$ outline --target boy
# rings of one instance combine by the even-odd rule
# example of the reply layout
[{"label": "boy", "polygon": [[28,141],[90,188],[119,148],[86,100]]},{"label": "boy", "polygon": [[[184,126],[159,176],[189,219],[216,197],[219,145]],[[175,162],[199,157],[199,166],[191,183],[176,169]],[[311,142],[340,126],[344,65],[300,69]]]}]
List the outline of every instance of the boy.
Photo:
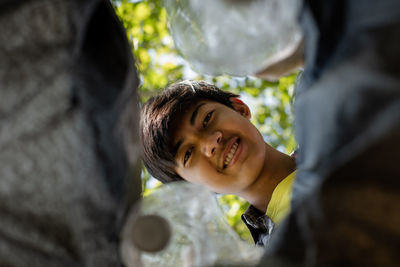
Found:
[{"label": "boy", "polygon": [[143,152],[143,161],[150,174],[164,183],[181,180],[203,185],[215,192],[223,194],[234,194],[247,200],[251,205],[242,218],[248,227],[257,245],[265,245],[269,238],[273,225],[279,222],[289,213],[291,185],[294,178],[295,162],[293,158],[273,148],[264,142],[261,134],[250,121],[251,115],[248,106],[238,99],[238,95],[223,91],[213,85],[203,82],[189,81],[172,84],[160,95],[149,100],[143,107],[141,117],[141,136]]}]

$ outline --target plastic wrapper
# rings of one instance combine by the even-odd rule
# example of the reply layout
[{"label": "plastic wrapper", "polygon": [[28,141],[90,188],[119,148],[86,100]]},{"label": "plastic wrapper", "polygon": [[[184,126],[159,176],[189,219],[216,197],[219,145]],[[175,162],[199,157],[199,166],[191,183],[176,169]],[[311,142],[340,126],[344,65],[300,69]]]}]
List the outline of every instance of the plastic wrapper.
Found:
[{"label": "plastic wrapper", "polygon": [[302,38],[300,28],[297,23],[297,17],[300,9],[301,1],[295,0],[250,0],[246,1],[240,0],[164,0],[164,4],[167,10],[170,28],[176,47],[198,72],[214,75],[227,74],[238,76],[243,76],[256,73],[291,54],[298,46]]},{"label": "plastic wrapper", "polygon": [[[165,219],[169,225],[171,234],[168,245],[162,250],[156,253],[144,252],[140,252],[141,264],[144,266],[161,266],[170,267],[182,266],[186,267],[193,266],[204,266],[216,264],[230,264],[251,265],[257,263],[264,250],[241,239],[228,224],[224,218],[220,207],[218,204],[215,194],[202,187],[184,182],[177,182],[170,185],[165,185],[143,199],[142,203],[132,215],[137,217],[151,215],[158,215]],[[125,251],[129,246],[129,249],[137,250],[132,243],[125,242]],[[133,264],[127,266],[139,266]]]}]

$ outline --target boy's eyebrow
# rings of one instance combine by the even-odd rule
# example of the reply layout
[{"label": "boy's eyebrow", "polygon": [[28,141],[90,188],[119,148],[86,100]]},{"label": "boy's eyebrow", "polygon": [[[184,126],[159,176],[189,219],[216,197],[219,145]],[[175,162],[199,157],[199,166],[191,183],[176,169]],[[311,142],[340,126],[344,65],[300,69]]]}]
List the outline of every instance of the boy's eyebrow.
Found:
[{"label": "boy's eyebrow", "polygon": [[194,124],[195,121],[200,107],[204,105],[205,104],[204,102],[199,104],[198,104],[196,108],[194,110],[191,116],[190,121],[191,125],[195,125]]},{"label": "boy's eyebrow", "polygon": [[172,151],[174,156],[175,158],[178,151],[179,148],[183,142],[183,139],[181,139],[177,142],[178,143],[174,145],[173,149],[174,150]]},{"label": "boy's eyebrow", "polygon": [[[193,111],[191,116],[190,119],[190,124],[193,125],[194,125],[197,116],[199,111],[200,107],[204,105],[206,103],[202,102],[204,103],[199,103]],[[184,138],[182,138],[175,144],[172,151],[174,156],[175,157],[178,151],[184,140]]]}]

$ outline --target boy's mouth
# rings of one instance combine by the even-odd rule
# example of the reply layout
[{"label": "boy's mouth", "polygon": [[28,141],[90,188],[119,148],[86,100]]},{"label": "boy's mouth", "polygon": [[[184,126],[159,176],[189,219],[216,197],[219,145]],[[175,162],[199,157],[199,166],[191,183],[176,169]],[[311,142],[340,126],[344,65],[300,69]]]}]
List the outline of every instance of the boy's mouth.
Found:
[{"label": "boy's mouth", "polygon": [[238,138],[230,147],[228,151],[226,153],[224,157],[224,161],[223,168],[224,169],[228,166],[234,157],[235,154],[240,143],[240,138]]}]

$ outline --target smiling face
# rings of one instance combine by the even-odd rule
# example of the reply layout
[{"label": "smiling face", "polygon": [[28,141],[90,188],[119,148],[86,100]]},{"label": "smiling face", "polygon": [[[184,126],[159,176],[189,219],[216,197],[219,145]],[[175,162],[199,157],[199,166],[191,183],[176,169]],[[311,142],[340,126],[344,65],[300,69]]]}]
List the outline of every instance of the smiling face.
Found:
[{"label": "smiling face", "polygon": [[251,115],[248,106],[232,98],[233,109],[214,101],[202,100],[189,108],[173,125],[173,146],[176,153],[175,159],[177,164],[175,170],[183,179],[196,184],[201,184],[216,192],[235,194],[245,190],[259,178],[264,165],[267,145],[259,132],[249,120]]}]

